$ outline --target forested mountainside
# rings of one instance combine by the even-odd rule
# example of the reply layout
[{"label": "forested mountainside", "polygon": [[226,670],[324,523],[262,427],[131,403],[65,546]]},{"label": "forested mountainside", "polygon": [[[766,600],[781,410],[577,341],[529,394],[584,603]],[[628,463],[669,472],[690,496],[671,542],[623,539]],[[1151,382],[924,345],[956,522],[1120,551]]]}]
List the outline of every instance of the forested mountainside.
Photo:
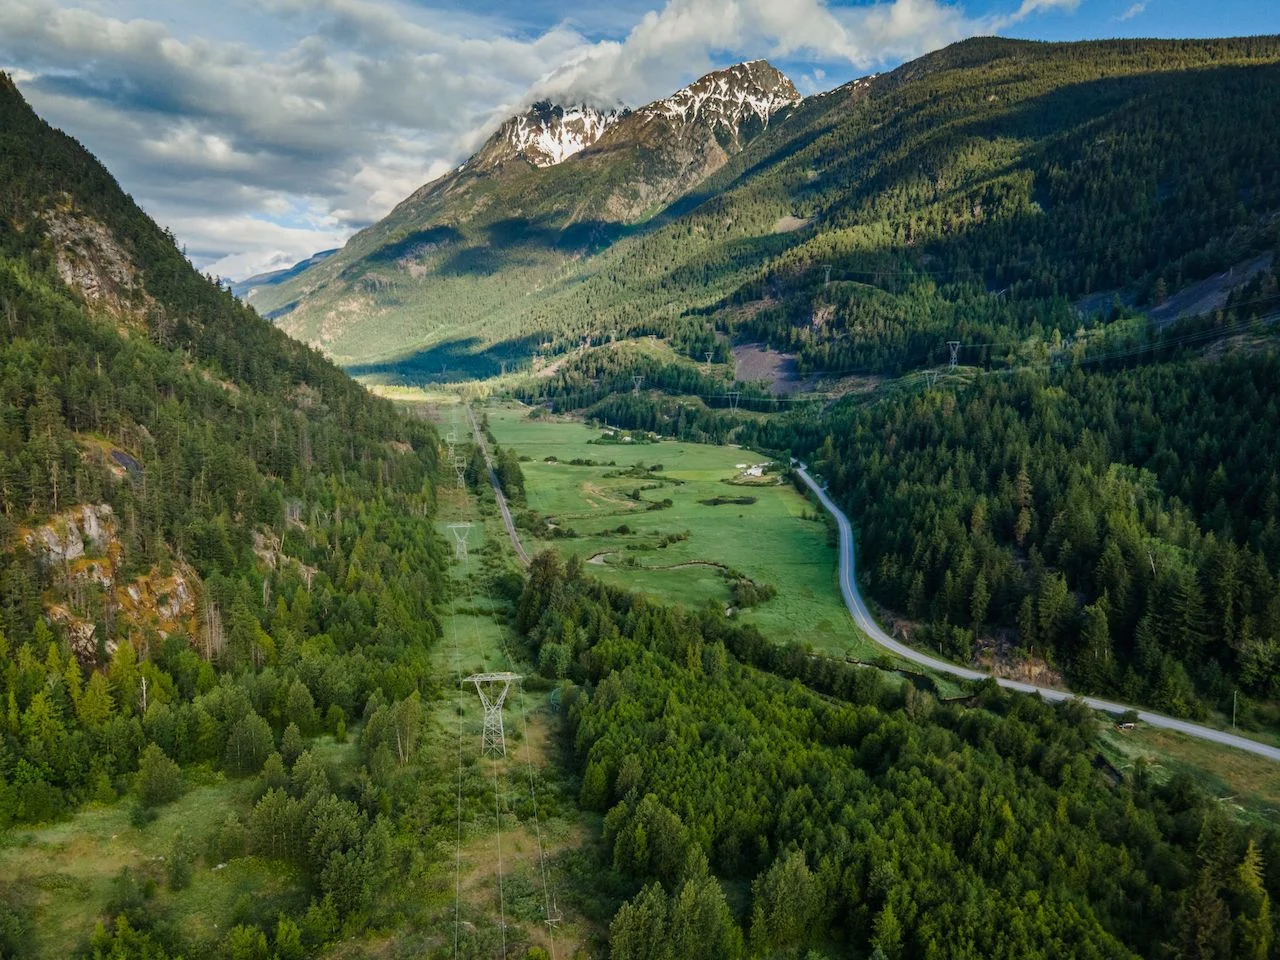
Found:
[{"label": "forested mountainside", "polygon": [[[1242,706],[1245,722],[1275,727],[1280,693],[1276,463],[1275,323],[1280,306],[1280,180],[1268,156],[1280,131],[1276,110],[1280,44],[1263,40],[1052,45],[982,40],[950,47],[860,88],[856,105],[834,120],[823,98],[807,101],[787,122],[799,146],[744,177],[708,180],[706,209],[761,210],[759,224],[776,214],[767,197],[805,198],[793,211],[815,223],[747,280],[706,308],[647,328],[667,336],[668,354],[611,346],[575,354],[516,387],[519,396],[587,410],[612,422],[702,438],[756,442],[814,460],[861,529],[863,576],[872,594],[915,640],[965,661],[1002,651],[1046,658],[1072,685],[1195,717]],[[798,374],[857,393],[830,409],[772,400],[767,387],[725,381],[730,340],[761,340],[793,355]],[[732,416],[740,411],[798,411],[774,424]],[[633,375],[672,398],[632,396]],[[718,269],[697,273],[714,292]]]},{"label": "forested mountainside", "polygon": [[[92,156],[32,113],[8,77],[0,78],[0,711],[0,825],[44,821],[136,791],[141,817],[181,789],[177,765],[238,776],[270,768],[293,785],[309,812],[297,829],[308,855],[293,862],[304,891],[298,921],[311,898],[318,926],[308,928],[313,949],[373,903],[387,881],[392,783],[401,774],[395,762],[361,793],[348,783],[339,790],[310,748],[314,735],[341,730],[370,711],[416,719],[419,695],[432,689],[426,654],[436,637],[444,561],[433,528],[438,443],[434,431],[368,394],[316,352],[289,339],[192,269],[169,235],[150,221]],[[131,907],[122,929],[103,932],[95,956],[163,956]],[[18,906],[29,891],[1,887],[0,955],[21,956],[28,933]],[[175,847],[176,871],[193,852]]]},{"label": "forested mountainside", "polygon": [[[1099,325],[1067,348],[1027,342],[1042,358],[1007,367],[997,361],[881,380],[840,399],[791,397],[789,403],[744,385],[733,391],[713,373],[616,349],[584,354],[551,377],[518,385],[518,395],[616,424],[715,442],[736,441],[803,457],[818,468],[859,529],[860,577],[912,640],[966,663],[1002,650],[1016,662],[1030,655],[1048,661],[1077,690],[1104,693],[1183,717],[1205,718],[1214,709],[1250,727],[1274,729],[1280,720],[1280,467],[1275,440],[1280,428],[1276,383],[1280,382],[1280,241],[1276,237],[1270,264],[1211,315],[1168,324],[1136,317]],[[645,376],[646,391],[633,392],[633,371]]]},{"label": "forested mountainside", "polygon": [[797,182],[804,162],[840,157],[806,192],[800,213],[817,217],[822,227],[811,239],[779,256],[731,298],[744,322],[733,328],[799,351],[802,369],[896,372],[947,360],[946,340],[961,340],[964,360],[1019,358],[1020,342],[1074,337],[1082,319],[1118,307],[1158,308],[1173,291],[1248,259],[1273,245],[1280,181],[1267,158],[1280,126],[1274,95],[1280,88],[1280,39],[1229,41],[1044,45],[981,41],[960,45],[903,68],[880,100],[871,97],[863,125],[838,128],[790,159],[776,173],[784,181]]},{"label": "forested mountainside", "polygon": [[845,405],[818,428],[819,445],[809,450],[859,523],[866,581],[884,606],[921,627],[905,627],[914,640],[968,662],[993,638],[1053,661],[1076,690],[1108,693],[1179,716],[1204,719],[1211,709],[1249,725],[1276,728],[1280,680],[1280,462],[1274,438],[1280,425],[1275,385],[1280,374],[1280,345],[1271,331],[1264,342],[1219,356],[1195,356],[1108,372],[1081,365],[1058,372],[1030,370],[922,392],[885,404]]},{"label": "forested mountainside", "polygon": [[1199,41],[1116,41],[1058,44],[989,39],[965,41],[875,78],[862,79],[783,111],[716,172],[659,207],[612,212],[596,189],[629,179],[647,144],[581,154],[548,169],[525,168],[462,188],[455,174],[426,187],[336,258],[273,290],[260,309],[283,311],[286,327],[361,372],[408,379],[497,372],[499,357],[515,363],[540,349],[561,353],[588,338],[679,333],[691,345],[711,330],[763,339],[798,352],[806,370],[899,371],[945,357],[945,340],[1001,345],[1078,327],[1077,301],[1146,309],[1188,283],[1245,260],[1261,247],[1280,198],[1273,156],[1280,122],[1280,42],[1275,38]]},{"label": "forested mountainside", "polygon": [[[584,129],[562,130],[542,117],[555,109],[544,103],[503,125],[477,154],[457,170],[419,189],[382,221],[356,235],[335,258],[251,299],[252,303],[293,335],[318,345],[343,363],[354,364],[401,355],[408,347],[457,341],[442,354],[443,363],[472,368],[471,348],[513,338],[522,341],[499,348],[491,361],[495,370],[501,356],[525,362],[537,343],[534,329],[502,320],[516,303],[522,303],[592,252],[607,248],[635,222],[649,218],[707,178],[787,116],[801,98],[788,79],[762,60],[711,73],[671,96],[618,116],[598,116]],[[539,140],[556,136],[571,141],[544,149]],[[527,136],[532,125],[543,137]]]},{"label": "forested mountainside", "polygon": [[1002,694],[992,683],[964,702],[944,702],[910,684],[887,683],[877,671],[815,657],[801,643],[783,649],[711,612],[693,615],[663,608],[583,576],[583,565],[548,553],[536,557],[517,612],[536,647],[566,646],[581,690],[568,708],[583,771],[580,802],[603,813],[608,853],[630,896],[609,922],[610,956],[617,960],[756,957],[989,958],[1090,957],[1267,958],[1273,942],[1270,900],[1279,883],[1277,833],[1239,828],[1181,777],[1160,788],[1145,774],[1117,785],[1095,766],[1096,723],[1084,706]]}]

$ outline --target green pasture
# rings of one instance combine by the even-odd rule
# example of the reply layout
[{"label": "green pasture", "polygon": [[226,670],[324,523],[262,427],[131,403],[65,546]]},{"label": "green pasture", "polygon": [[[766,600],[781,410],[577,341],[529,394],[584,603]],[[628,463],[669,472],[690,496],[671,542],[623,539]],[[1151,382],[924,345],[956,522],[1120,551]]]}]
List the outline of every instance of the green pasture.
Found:
[{"label": "green pasture", "polygon": [[1199,740],[1180,733],[1139,723],[1131,730],[1120,730],[1113,717],[1101,716],[1102,732],[1099,741],[1101,752],[1122,773],[1132,776],[1140,764],[1147,775],[1158,782],[1166,782],[1178,773],[1188,775],[1200,790],[1217,799],[1224,810],[1242,819],[1272,823],[1280,810],[1280,764],[1263,757]]},{"label": "green pasture", "polygon": [[[130,896],[145,898],[149,910],[204,953],[215,950],[231,925],[242,922],[270,924],[280,911],[297,911],[309,896],[290,866],[250,856],[217,857],[212,840],[223,833],[229,818],[243,821],[261,789],[259,778],[235,780],[199,768],[183,773],[188,788],[180,798],[158,809],[156,820],[142,827],[131,824],[132,799],[84,808],[69,819],[46,825],[19,827],[6,834],[0,850],[0,877],[23,889],[33,909],[33,957],[62,959],[84,948],[97,920],[118,910]],[[194,855],[191,883],[177,892],[166,883],[166,861],[180,832]],[[355,757],[353,740],[339,745],[326,736],[311,745],[336,774],[352,767]]]},{"label": "green pasture", "polygon": [[[578,536],[536,539],[523,529],[526,545],[535,550],[550,546],[587,560],[589,572],[617,585],[641,590],[665,601],[700,607],[711,601],[727,608],[732,603],[730,587],[721,569],[728,568],[778,591],[774,599],[736,614],[778,641],[802,640],[827,653],[873,656],[877,649],[857,633],[841,601],[836,576],[837,555],[818,510],[789,485],[771,483],[747,485],[725,482],[742,478],[742,466],[766,462],[768,458],[743,448],[663,440],[655,444],[596,443],[603,432],[576,421],[529,416],[529,408],[513,404],[485,407],[492,433],[499,443],[530,459],[523,464],[529,510]],[[755,503],[710,505],[699,502],[716,498],[755,497]],[[640,476],[617,476],[639,464],[663,468]],[[661,545],[664,537],[687,533],[689,538]],[[571,466],[573,459],[596,461],[594,466]],[[666,499],[673,501],[669,509],[648,509]]]}]

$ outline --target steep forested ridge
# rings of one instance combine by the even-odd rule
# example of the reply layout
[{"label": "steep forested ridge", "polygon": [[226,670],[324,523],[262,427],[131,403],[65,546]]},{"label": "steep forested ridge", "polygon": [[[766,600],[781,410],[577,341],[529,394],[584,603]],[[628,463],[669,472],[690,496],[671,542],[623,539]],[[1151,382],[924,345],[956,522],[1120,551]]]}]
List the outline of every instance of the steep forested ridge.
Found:
[{"label": "steep forested ridge", "polygon": [[[419,697],[433,689],[426,656],[437,635],[444,560],[432,524],[438,463],[435,432],[365,392],[315,351],[291,341],[190,266],[169,235],[152,223],[86,150],[36,117],[7,77],[0,77],[0,662],[0,825],[45,821],[132,794],[141,824],[183,790],[184,768],[195,778],[263,774],[293,816],[288,842],[261,810],[242,820],[235,809],[206,857],[255,855],[285,860],[281,875],[300,878],[302,903],[296,919],[280,916],[277,936],[315,949],[374,906],[391,870],[392,781],[413,775],[387,753],[386,731],[420,723]],[[132,895],[121,897],[121,922],[84,939],[93,956],[161,956],[184,945]],[[363,719],[362,746],[376,774],[361,787],[336,784],[309,746],[318,733],[338,734]],[[0,954],[24,956],[30,930],[21,917],[26,892],[4,886]],[[174,847],[173,885],[189,882],[192,849]],[[240,920],[277,924],[265,901]],[[235,936],[251,944],[260,933],[248,926]]]},{"label": "steep forested ridge", "polygon": [[803,365],[818,369],[901,371],[947,358],[944,341],[956,338],[966,345],[965,359],[1001,358],[1025,339],[1074,334],[1080,323],[1074,301],[1103,293],[1102,303],[1157,305],[1171,292],[1270,246],[1280,189],[1269,155],[1276,147],[1280,44],[1272,37],[1236,41],[1134,42],[1035,44],[993,40],[968,41],[896,70],[881,97],[868,97],[862,121],[841,125],[778,166],[777,177],[795,182],[806,163],[827,163],[827,174],[799,192],[803,212],[821,219],[816,235],[771,263],[760,280],[735,292],[734,301],[765,306],[745,326],[751,333],[800,351]]},{"label": "steep forested ridge", "polygon": [[1280,292],[1280,274],[1272,270],[1241,295],[1241,305],[1168,340],[1174,346],[1091,363],[1089,355],[1055,366],[940,380],[938,388],[895,391],[879,402],[845,402],[823,419],[760,428],[759,439],[811,455],[859,525],[865,579],[878,601],[921,626],[915,639],[968,661],[981,637],[1003,637],[1021,652],[1047,655],[1081,689],[1115,694],[1181,716],[1203,718],[1214,707],[1247,723],[1273,726],[1280,681],[1280,606],[1276,603],[1280,558],[1280,465],[1274,440],[1280,427],[1275,385],[1280,377],[1277,332],[1259,319],[1260,305]]}]

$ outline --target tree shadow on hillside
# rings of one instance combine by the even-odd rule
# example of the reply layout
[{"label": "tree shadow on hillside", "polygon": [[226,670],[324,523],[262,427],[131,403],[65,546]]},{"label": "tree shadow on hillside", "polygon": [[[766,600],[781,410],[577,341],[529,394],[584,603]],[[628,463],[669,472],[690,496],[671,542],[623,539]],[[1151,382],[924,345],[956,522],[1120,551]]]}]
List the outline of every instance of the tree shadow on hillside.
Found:
[{"label": "tree shadow on hillside", "polygon": [[524,365],[550,333],[538,332],[487,346],[478,338],[471,337],[448,341],[386,361],[348,366],[345,372],[354,377],[371,377],[380,382],[411,386],[456,382],[494,377]]},{"label": "tree shadow on hillside", "polygon": [[596,219],[577,221],[562,227],[550,213],[531,218],[511,217],[495,221],[481,228],[482,238],[480,242],[457,248],[440,266],[437,272],[442,275],[491,275],[513,266],[534,266],[547,252],[569,255],[587,252],[596,252],[610,245],[624,229],[623,225]]},{"label": "tree shadow on hillside", "polygon": [[464,236],[454,227],[438,225],[415,231],[397,240],[387,243],[371,252],[366,259],[373,263],[384,263],[393,262],[406,257],[418,256],[442,246],[459,242]]}]

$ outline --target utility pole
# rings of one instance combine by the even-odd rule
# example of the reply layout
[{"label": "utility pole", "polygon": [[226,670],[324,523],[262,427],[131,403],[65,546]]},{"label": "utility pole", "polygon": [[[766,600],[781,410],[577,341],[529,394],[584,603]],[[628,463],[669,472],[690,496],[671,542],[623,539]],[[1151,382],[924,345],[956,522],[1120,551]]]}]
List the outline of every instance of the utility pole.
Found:
[{"label": "utility pole", "polygon": [[464,563],[468,558],[467,542],[472,523],[468,522],[459,522],[448,525],[455,538],[455,558]]},{"label": "utility pole", "polygon": [[1235,731],[1236,727],[1237,706],[1238,696],[1238,688],[1233,691],[1233,702],[1232,725],[1232,730]]},{"label": "utility pole", "polygon": [[513,682],[519,681],[522,677],[513,673],[494,673],[474,674],[464,679],[463,683],[474,683],[484,709],[484,718],[481,754],[506,757],[502,712],[503,704]]},{"label": "utility pole", "polygon": [[950,371],[954,372],[958,365],[958,356],[961,342],[957,340],[947,341],[947,344],[950,349],[950,356],[949,367]]}]

